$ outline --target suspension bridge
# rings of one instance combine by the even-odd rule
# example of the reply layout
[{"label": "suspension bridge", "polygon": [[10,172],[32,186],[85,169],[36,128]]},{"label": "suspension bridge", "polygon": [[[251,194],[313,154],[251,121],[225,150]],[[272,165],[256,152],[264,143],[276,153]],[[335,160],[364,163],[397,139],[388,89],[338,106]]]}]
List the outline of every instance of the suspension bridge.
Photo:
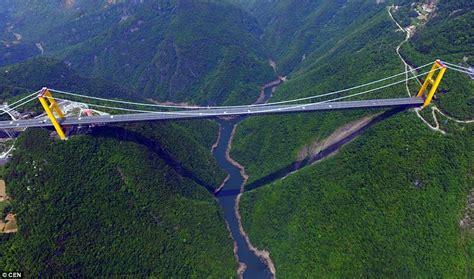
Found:
[{"label": "suspension bridge", "polygon": [[[19,129],[35,127],[54,127],[60,139],[67,139],[64,128],[70,126],[129,122],[175,120],[238,116],[247,116],[273,114],[298,113],[325,111],[358,109],[395,108],[404,108],[425,107],[429,105],[445,73],[448,68],[473,76],[472,70],[453,64],[437,60],[427,72],[419,74],[415,72],[432,65],[430,63],[411,70],[375,81],[345,89],[303,98],[284,101],[250,105],[209,107],[195,106],[165,105],[133,102],[82,95],[75,93],[45,88],[27,96],[11,104],[9,109],[4,109],[3,114],[9,114],[16,109],[36,100],[40,102],[47,115],[39,118],[4,121],[0,121],[0,129]],[[381,90],[422,77],[426,76],[423,84],[416,97],[402,98],[361,100],[343,101],[343,100]],[[90,107],[102,108],[112,111],[121,111],[126,113],[107,115],[66,116],[60,107],[59,102],[78,102],[70,99],[80,99],[80,103]],[[405,75],[404,79],[373,88],[346,95],[342,94],[387,81]],[[317,102],[307,101],[330,96],[336,97]],[[137,107],[158,108],[162,111],[137,109]],[[70,97],[69,99],[53,97],[53,93]],[[100,103],[92,103],[84,100],[93,100]]]}]

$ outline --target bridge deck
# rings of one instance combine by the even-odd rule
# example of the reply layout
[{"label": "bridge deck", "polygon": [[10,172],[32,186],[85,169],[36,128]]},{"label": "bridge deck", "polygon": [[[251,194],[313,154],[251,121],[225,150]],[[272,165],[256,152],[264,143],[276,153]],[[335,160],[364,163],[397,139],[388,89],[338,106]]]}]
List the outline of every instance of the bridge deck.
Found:
[{"label": "bridge deck", "polygon": [[[102,123],[115,123],[126,122],[149,121],[192,119],[221,117],[224,116],[249,115],[282,114],[287,113],[297,113],[321,111],[343,110],[354,109],[370,109],[396,107],[406,108],[423,106],[424,101],[422,98],[398,98],[394,99],[386,99],[338,102],[300,105],[277,105],[254,107],[248,107],[224,109],[205,109],[155,113],[140,113],[115,115],[80,117],[66,117],[60,123],[65,126],[72,125],[82,125]],[[0,121],[0,129],[6,129],[36,127],[48,127],[53,125],[48,118],[11,121]]]}]

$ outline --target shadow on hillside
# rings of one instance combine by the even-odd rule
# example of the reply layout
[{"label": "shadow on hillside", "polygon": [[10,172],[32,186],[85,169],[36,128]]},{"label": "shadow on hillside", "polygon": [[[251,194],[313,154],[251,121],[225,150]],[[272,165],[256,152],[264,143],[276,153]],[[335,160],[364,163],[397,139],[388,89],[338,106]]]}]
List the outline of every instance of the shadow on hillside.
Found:
[{"label": "shadow on hillside", "polygon": [[134,143],[145,146],[153,153],[157,155],[162,159],[176,172],[183,177],[190,179],[196,183],[204,187],[208,192],[212,194],[214,193],[214,189],[211,185],[194,175],[192,171],[184,167],[177,161],[165,150],[158,143],[151,139],[137,132],[126,129],[121,127],[111,126],[104,126],[100,127],[93,128],[90,134],[97,137],[108,138]]},{"label": "shadow on hillside", "polygon": [[364,132],[369,128],[378,123],[384,120],[405,110],[407,108],[395,108],[386,111],[378,116],[376,117],[364,126],[350,134],[344,138],[333,144],[316,154],[302,161],[295,162],[274,172],[251,183],[245,186],[245,192],[251,191],[271,183],[275,181],[283,178],[289,174],[311,164],[321,160],[325,158],[339,150],[339,148],[348,143]]}]

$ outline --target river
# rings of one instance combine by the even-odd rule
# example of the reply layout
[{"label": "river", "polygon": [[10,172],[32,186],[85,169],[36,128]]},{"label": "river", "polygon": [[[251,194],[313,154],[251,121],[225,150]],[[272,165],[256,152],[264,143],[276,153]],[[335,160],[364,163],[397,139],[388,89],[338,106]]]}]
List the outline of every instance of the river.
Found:
[{"label": "river", "polygon": [[[228,173],[228,178],[224,183],[220,190],[216,195],[218,201],[224,212],[224,217],[228,225],[231,235],[234,240],[236,247],[236,255],[241,266],[240,271],[244,266],[243,278],[272,278],[273,276],[267,265],[249,246],[245,237],[240,230],[240,222],[237,204],[239,194],[243,191],[243,187],[246,179],[238,166],[231,162],[227,155],[232,141],[234,129],[238,123],[245,119],[245,117],[237,117],[226,120],[218,120],[220,127],[220,135],[217,144],[213,150],[213,154],[220,167]],[[267,87],[264,91],[263,97],[259,99],[259,102],[266,102],[271,96],[273,87]]]},{"label": "river", "polygon": [[[247,117],[243,116],[218,121],[220,128],[219,138],[213,150],[213,154],[219,166],[228,173],[228,177],[216,194],[218,201],[224,212],[224,217],[228,225],[231,235],[234,240],[236,249],[236,255],[240,264],[239,270],[243,278],[273,278],[274,276],[270,270],[274,270],[274,266],[270,259],[266,260],[256,255],[254,249],[252,249],[243,229],[241,230],[240,218],[238,205],[239,195],[244,192],[244,185],[247,179],[243,170],[229,155],[233,137],[233,133],[237,125]],[[289,174],[306,166],[319,161],[334,153],[341,147],[354,139],[373,125],[398,113],[405,109],[392,109],[387,110],[353,130],[342,138],[332,143],[316,154],[302,162],[297,162],[271,175],[251,184],[245,191],[251,190],[283,178]],[[257,103],[266,103],[271,96],[273,88],[279,85],[275,83],[265,89],[262,94]]]}]

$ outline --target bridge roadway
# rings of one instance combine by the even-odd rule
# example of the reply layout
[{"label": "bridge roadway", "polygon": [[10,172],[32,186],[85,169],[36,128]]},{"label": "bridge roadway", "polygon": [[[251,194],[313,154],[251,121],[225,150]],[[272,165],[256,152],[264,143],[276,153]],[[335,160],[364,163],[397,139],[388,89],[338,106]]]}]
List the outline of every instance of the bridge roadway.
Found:
[{"label": "bridge roadway", "polygon": [[[175,120],[188,119],[209,118],[231,116],[260,115],[273,114],[296,113],[356,109],[371,109],[397,107],[401,108],[422,107],[424,99],[415,97],[413,98],[405,98],[385,99],[335,102],[307,104],[256,106],[231,108],[184,110],[171,112],[139,113],[115,115],[89,116],[79,117],[65,117],[60,122],[61,126],[94,124],[105,123],[112,123],[146,121]],[[48,127],[53,126],[50,120],[46,118],[11,121],[0,121],[0,129],[28,128],[29,127]]]}]

